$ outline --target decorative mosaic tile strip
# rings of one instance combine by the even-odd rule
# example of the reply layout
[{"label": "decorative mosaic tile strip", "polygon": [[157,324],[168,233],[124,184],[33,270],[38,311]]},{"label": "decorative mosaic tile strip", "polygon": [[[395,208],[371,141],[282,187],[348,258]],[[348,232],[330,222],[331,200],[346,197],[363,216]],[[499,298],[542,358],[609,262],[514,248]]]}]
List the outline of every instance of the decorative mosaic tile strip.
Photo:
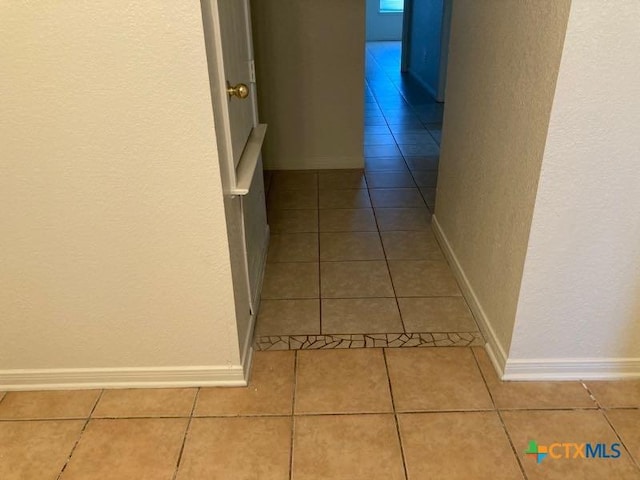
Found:
[{"label": "decorative mosaic tile strip", "polygon": [[454,346],[483,346],[485,342],[480,332],[464,332],[462,333],[426,333],[372,334],[330,335],[265,336],[255,339],[255,349],[259,351],[276,350],[327,349],[341,348],[394,347],[431,347]]}]

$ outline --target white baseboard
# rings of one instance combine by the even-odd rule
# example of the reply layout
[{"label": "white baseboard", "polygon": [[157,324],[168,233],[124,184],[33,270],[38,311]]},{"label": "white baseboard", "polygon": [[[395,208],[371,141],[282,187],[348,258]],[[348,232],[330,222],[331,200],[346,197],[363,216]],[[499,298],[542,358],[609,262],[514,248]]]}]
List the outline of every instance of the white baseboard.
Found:
[{"label": "white baseboard", "polygon": [[242,365],[235,366],[195,366],[147,368],[143,367],[129,368],[32,369],[21,369],[0,371],[0,391],[42,390],[140,388],[157,388],[210,387],[226,386],[233,387],[246,386],[245,374]]},{"label": "white baseboard", "polygon": [[265,162],[265,170],[288,170],[343,169],[364,169],[364,158],[361,154],[360,156],[338,157],[339,156],[323,157],[312,157],[304,158],[300,157],[286,158],[279,158],[269,162]]},{"label": "white baseboard", "polygon": [[528,359],[524,360],[512,359],[507,360],[503,380],[540,381],[585,380],[611,380],[640,379],[640,358],[587,358],[561,359]]},{"label": "white baseboard", "polygon": [[505,350],[499,341],[489,320],[453,249],[445,233],[442,229],[435,215],[432,215],[432,225],[434,233],[447,259],[460,286],[462,292],[470,308],[487,343],[485,347],[490,358],[499,376],[503,376],[507,358]]}]

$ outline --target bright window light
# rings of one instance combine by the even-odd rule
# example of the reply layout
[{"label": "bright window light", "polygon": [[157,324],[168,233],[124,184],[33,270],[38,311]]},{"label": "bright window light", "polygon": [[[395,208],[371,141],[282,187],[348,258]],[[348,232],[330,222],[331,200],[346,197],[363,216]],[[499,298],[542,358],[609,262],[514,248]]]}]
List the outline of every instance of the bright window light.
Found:
[{"label": "bright window light", "polygon": [[402,13],[404,5],[404,0],[380,0],[380,13]]}]

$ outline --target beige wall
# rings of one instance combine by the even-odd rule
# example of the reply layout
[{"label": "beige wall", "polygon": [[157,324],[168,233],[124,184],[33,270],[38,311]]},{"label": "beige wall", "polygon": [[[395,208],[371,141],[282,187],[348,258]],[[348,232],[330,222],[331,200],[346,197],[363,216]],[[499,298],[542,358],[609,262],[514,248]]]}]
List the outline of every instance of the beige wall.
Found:
[{"label": "beige wall", "polygon": [[363,168],[363,110],[365,1],[358,0],[253,0],[252,13],[259,99],[260,121],[269,124],[269,132],[265,140],[263,154],[266,169]]},{"label": "beige wall", "polygon": [[3,29],[0,45],[0,145],[0,217],[3,223],[0,238],[0,384],[71,383],[98,379],[107,384],[164,381],[177,378],[198,383],[221,378],[242,379],[241,372],[222,193],[216,148],[199,1],[195,0],[176,2],[101,0],[90,2],[4,2],[0,7]]},{"label": "beige wall", "polygon": [[504,362],[510,344],[535,197],[570,4],[569,0],[541,0],[533,2],[517,2],[460,0],[453,3],[452,25],[442,146],[435,221],[457,258],[458,265],[472,291],[468,292],[490,342]]},{"label": "beige wall", "polygon": [[595,10],[591,2],[575,0],[572,5],[543,162],[524,271],[516,322],[506,375],[517,378],[542,371],[552,378],[574,378],[640,376],[640,169],[640,138],[637,131],[640,118],[640,85],[638,81],[640,41],[636,28],[640,20],[640,3],[634,0],[604,2]]}]

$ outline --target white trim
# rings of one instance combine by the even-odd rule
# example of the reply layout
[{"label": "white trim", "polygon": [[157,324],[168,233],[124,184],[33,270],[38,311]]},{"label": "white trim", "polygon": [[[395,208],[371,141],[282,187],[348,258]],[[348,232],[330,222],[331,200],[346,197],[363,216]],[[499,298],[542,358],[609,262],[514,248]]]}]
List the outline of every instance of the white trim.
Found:
[{"label": "white trim", "polygon": [[460,286],[462,293],[470,308],[487,343],[485,347],[490,358],[499,376],[502,377],[507,359],[505,350],[498,339],[484,310],[457,257],[447,237],[434,214],[432,217],[432,225],[435,236],[447,259]]},{"label": "white trim", "polygon": [[273,159],[269,162],[265,162],[265,169],[272,170],[296,170],[333,169],[364,169],[364,160],[363,156],[347,156],[343,157],[335,156],[329,156],[327,157],[303,157],[277,158]]},{"label": "white trim", "polygon": [[5,391],[116,388],[163,388],[229,386],[247,386],[245,374],[241,365],[232,366],[194,366],[145,368],[147,367],[115,368],[44,369],[20,369],[0,371],[0,390]]},{"label": "white trim", "polygon": [[539,359],[527,360],[509,359],[506,364],[503,380],[547,381],[560,380],[606,380],[629,379],[640,379],[640,358],[575,358],[565,359],[560,358],[556,359]]}]

